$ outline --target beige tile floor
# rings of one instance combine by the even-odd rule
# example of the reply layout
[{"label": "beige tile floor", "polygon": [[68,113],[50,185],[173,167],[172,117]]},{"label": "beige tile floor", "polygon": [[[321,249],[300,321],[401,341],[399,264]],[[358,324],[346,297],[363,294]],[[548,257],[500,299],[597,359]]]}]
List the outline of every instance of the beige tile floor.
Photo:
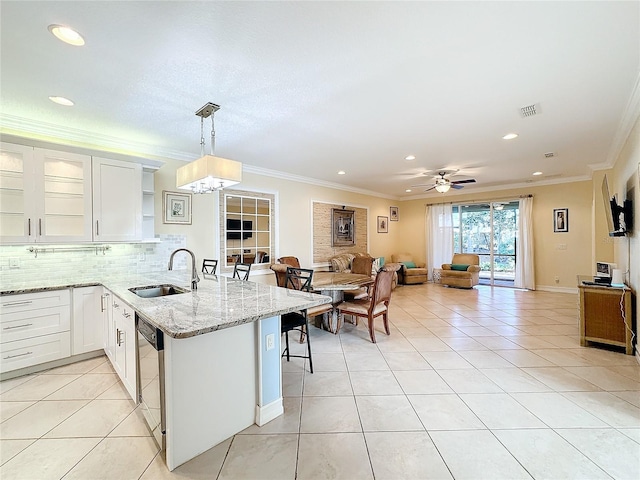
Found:
[{"label": "beige tile floor", "polygon": [[491,479],[640,478],[640,367],[634,357],[596,348],[580,348],[577,335],[577,295],[521,291],[481,286],[471,291],[447,289],[437,285],[402,286],[394,291],[391,308],[392,335],[387,337],[377,323],[377,345],[369,342],[365,327],[346,324],[338,336],[312,328],[315,374],[310,374],[303,359],[283,363],[283,386],[285,414],[261,428],[253,426],[169,473],[137,410],[104,357],[0,383],[0,479],[20,479],[314,479],[407,479],[452,478]]}]

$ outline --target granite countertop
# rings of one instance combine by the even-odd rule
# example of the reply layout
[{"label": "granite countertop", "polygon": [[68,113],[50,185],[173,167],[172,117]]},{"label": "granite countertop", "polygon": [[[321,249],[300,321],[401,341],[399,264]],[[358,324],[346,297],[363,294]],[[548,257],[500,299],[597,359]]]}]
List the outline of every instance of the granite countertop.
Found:
[{"label": "granite countertop", "polygon": [[[173,338],[186,338],[303,309],[330,303],[331,297],[292,290],[249,281],[243,281],[222,276],[214,276],[208,275],[199,282],[197,290],[191,291],[190,272],[182,271],[163,271],[152,274],[108,276],[103,278],[80,278],[36,279],[26,282],[19,282],[12,284],[3,280],[0,290],[0,295],[28,293],[74,287],[103,285],[126,303],[145,319]],[[129,291],[128,288],[162,284],[171,284],[189,289],[188,293],[152,298],[142,298]]]}]

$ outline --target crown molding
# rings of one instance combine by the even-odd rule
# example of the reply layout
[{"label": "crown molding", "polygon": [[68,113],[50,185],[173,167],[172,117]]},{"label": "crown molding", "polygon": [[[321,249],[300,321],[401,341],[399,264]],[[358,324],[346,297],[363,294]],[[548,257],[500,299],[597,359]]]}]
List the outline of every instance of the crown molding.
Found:
[{"label": "crown molding", "polygon": [[640,117],[640,73],[637,78],[633,89],[619,125],[616,131],[606,162],[607,168],[612,168],[620,155],[629,136],[633,128]]},{"label": "crown molding", "polygon": [[171,159],[189,161],[194,159],[193,155],[189,155],[179,151],[160,148],[156,145],[150,145],[145,143],[128,140],[108,135],[70,128],[37,120],[28,119],[11,115],[0,113],[0,133],[60,144],[70,144],[74,146],[145,157],[150,156],[162,159]]},{"label": "crown molding", "polygon": [[324,181],[307,177],[259,167],[243,164],[243,172],[272,177],[290,181],[309,184],[317,186],[341,190],[370,196],[374,196],[378,198],[385,198],[398,201],[402,200],[400,197],[391,195],[384,194],[370,190],[353,187],[337,183]]},{"label": "crown molding", "polygon": [[520,183],[495,185],[478,188],[468,191],[457,190],[457,191],[450,190],[446,194],[433,193],[421,195],[415,195],[408,197],[404,197],[401,201],[411,200],[445,198],[456,197],[469,194],[492,192],[498,192],[506,190],[521,189],[529,189],[535,187],[571,183],[591,180],[591,175],[578,176],[552,179],[541,181],[522,182]]}]

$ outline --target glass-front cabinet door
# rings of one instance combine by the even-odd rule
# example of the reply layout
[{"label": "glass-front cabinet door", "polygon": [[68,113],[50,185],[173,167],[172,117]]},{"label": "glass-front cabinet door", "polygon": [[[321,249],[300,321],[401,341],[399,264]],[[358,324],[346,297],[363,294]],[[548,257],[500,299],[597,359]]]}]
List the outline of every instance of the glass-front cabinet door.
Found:
[{"label": "glass-front cabinet door", "polygon": [[0,238],[3,243],[26,243],[36,240],[32,235],[34,231],[31,222],[35,215],[35,207],[33,199],[35,189],[34,180],[34,153],[32,147],[2,143],[0,147]]},{"label": "glass-front cabinet door", "polygon": [[263,198],[259,193],[255,196],[232,194],[224,194],[224,223],[223,227],[224,261],[224,266],[231,267],[237,262],[256,264],[270,264],[273,249],[272,240],[272,198]]},{"label": "glass-front cabinet door", "polygon": [[36,193],[42,197],[38,199],[42,209],[37,221],[38,242],[59,242],[92,241],[91,156],[49,150],[35,149],[35,157],[41,186]]},{"label": "glass-front cabinet door", "polygon": [[3,143],[0,148],[0,236],[2,243],[63,242],[91,241],[92,200],[91,195],[91,160],[90,156]]}]

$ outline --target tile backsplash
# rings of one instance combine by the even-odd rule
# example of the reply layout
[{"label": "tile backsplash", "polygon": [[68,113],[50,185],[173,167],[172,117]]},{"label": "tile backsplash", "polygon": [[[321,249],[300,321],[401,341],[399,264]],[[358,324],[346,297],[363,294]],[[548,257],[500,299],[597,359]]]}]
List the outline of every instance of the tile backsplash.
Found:
[{"label": "tile backsplash", "polygon": [[[159,243],[147,243],[125,244],[115,243],[98,245],[110,247],[104,253],[94,245],[88,244],[50,245],[38,244],[14,246],[0,246],[0,282],[9,282],[29,280],[38,277],[47,277],[60,274],[68,275],[73,273],[76,278],[95,278],[97,272],[98,277],[125,272],[143,274],[167,269],[169,256],[174,249],[186,247],[186,235],[158,235]],[[174,263],[174,270],[186,269],[188,255],[176,255]],[[28,250],[33,247],[35,249],[46,249],[37,253]]]}]

